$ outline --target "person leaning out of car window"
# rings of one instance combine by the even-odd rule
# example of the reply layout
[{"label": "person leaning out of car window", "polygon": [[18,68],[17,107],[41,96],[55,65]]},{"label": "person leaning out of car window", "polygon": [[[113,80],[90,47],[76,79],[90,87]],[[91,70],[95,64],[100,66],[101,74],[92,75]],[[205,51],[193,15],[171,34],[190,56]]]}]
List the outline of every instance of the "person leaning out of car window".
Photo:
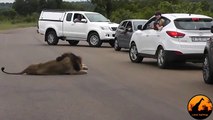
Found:
[{"label": "person leaning out of car window", "polygon": [[165,20],[161,17],[161,13],[160,12],[156,12],[155,15],[156,21],[155,19],[154,25],[154,29],[157,30],[161,30],[164,26],[164,24]]}]

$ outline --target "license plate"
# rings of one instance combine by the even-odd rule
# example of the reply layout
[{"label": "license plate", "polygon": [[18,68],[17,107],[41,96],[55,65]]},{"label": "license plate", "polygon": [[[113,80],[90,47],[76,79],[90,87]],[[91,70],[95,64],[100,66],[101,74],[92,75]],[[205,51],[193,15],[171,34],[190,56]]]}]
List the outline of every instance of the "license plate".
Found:
[{"label": "license plate", "polygon": [[193,43],[194,42],[205,42],[211,38],[209,37],[191,37]]}]

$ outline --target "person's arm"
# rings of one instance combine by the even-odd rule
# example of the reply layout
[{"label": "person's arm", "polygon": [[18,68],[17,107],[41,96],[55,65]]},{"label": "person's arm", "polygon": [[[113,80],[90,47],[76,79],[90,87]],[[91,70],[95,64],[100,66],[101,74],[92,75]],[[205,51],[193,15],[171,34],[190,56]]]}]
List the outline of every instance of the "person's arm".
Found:
[{"label": "person's arm", "polygon": [[80,21],[77,17],[76,19],[75,17],[74,22],[79,22]]}]

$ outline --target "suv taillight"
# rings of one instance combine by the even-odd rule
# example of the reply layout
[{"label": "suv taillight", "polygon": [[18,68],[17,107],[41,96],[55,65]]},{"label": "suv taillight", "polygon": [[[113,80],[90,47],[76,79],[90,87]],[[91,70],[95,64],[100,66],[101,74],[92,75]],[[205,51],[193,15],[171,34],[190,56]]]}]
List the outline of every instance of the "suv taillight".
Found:
[{"label": "suv taillight", "polygon": [[166,33],[170,36],[174,38],[181,38],[185,36],[185,34],[179,32],[173,31],[166,31]]}]

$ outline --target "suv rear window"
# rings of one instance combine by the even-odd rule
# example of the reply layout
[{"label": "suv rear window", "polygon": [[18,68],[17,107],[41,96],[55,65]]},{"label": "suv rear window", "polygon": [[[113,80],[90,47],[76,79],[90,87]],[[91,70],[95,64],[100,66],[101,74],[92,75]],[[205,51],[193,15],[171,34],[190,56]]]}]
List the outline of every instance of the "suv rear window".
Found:
[{"label": "suv rear window", "polygon": [[174,20],[174,22],[175,26],[179,29],[186,30],[210,30],[210,29],[213,24],[212,19],[204,18],[180,18],[182,19],[178,19]]}]

